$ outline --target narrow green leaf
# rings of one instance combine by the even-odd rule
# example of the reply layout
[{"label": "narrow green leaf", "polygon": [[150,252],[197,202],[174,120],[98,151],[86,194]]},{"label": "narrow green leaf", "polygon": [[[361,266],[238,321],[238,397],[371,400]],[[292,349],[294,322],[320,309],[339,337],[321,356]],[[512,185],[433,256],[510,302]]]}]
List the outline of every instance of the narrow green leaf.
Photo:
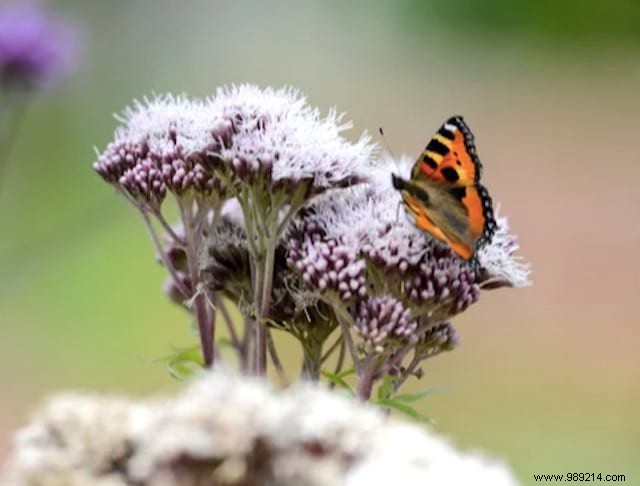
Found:
[{"label": "narrow green leaf", "polygon": [[432,388],[427,388],[416,392],[399,394],[393,397],[394,399],[402,402],[409,403],[419,400],[429,395],[442,392],[444,390],[440,389],[430,387]]},{"label": "narrow green leaf", "polygon": [[200,354],[200,346],[198,345],[188,347],[173,347],[173,353],[156,359],[155,358],[154,362],[158,362],[169,361],[177,358],[185,353],[193,353]]},{"label": "narrow green leaf", "polygon": [[322,371],[321,374],[328,380],[341,388],[347,390],[353,397],[355,394],[349,384],[339,375],[331,373],[326,371]]},{"label": "narrow green leaf", "polygon": [[376,400],[374,403],[384,407],[394,409],[418,421],[433,424],[436,422],[433,419],[420,413],[416,409],[404,402],[399,401],[389,398],[391,399],[386,399]]},{"label": "narrow green leaf", "polygon": [[202,366],[192,361],[187,361],[173,360],[167,363],[166,368],[169,374],[174,378],[179,381],[183,381],[187,380],[191,378],[195,375],[202,370]]},{"label": "narrow green leaf", "polygon": [[199,346],[195,346],[184,348],[177,348],[174,354],[158,359],[157,362],[166,361],[165,366],[169,374],[174,378],[180,381],[187,380],[203,369],[204,363]]},{"label": "narrow green leaf", "polygon": [[335,376],[337,376],[341,378],[345,378],[351,375],[354,375],[355,373],[355,367],[354,369],[353,367],[342,371]]}]

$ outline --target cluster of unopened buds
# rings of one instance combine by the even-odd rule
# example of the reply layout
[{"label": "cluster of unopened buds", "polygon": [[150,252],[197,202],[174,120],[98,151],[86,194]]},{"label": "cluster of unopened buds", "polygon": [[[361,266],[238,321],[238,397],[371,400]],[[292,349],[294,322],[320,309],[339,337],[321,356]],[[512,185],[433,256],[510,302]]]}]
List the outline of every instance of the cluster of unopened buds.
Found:
[{"label": "cluster of unopened buds", "polygon": [[[244,372],[264,375],[269,358],[284,379],[275,333],[291,332],[301,341],[307,377],[318,378],[320,367],[332,360],[337,363],[330,375],[337,376],[348,366],[345,353],[354,364],[359,397],[368,399],[376,382],[390,376],[396,391],[426,358],[454,348],[459,340],[448,320],[478,300],[481,288],[524,285],[529,271],[514,255],[517,246],[504,221],[499,218],[496,237],[479,256],[479,272],[444,245],[396,214],[401,195],[390,184],[390,168],[376,160],[375,149],[366,135],[353,144],[341,134],[351,126],[333,111],[324,117],[293,89],[271,90],[245,85],[220,89],[213,97],[203,100],[166,96],[136,104],[122,115],[114,140],[98,156],[93,168],[141,212],[162,263],[169,273],[168,294],[192,313],[197,320],[204,365],[227,359],[220,343],[221,334],[230,342]],[[162,209],[171,194],[181,214],[179,226],[170,225]],[[216,316],[221,314],[226,329],[216,330]],[[231,303],[241,311],[242,319],[232,317]]]}]

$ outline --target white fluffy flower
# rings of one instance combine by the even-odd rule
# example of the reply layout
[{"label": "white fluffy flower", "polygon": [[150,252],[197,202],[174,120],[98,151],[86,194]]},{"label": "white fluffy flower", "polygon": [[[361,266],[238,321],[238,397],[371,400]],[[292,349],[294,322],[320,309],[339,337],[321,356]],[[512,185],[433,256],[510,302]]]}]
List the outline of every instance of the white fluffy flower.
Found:
[{"label": "white fluffy flower", "polygon": [[496,210],[497,229],[490,244],[481,248],[478,253],[478,257],[480,264],[486,271],[489,277],[488,278],[496,283],[516,287],[525,287],[531,285],[530,279],[531,269],[530,265],[514,253],[519,249],[515,235],[509,233],[509,226],[507,218],[498,216],[498,210]]},{"label": "white fluffy flower", "polygon": [[296,90],[289,88],[276,90],[269,88],[263,90],[253,85],[241,85],[228,88],[220,88],[209,102],[212,110],[225,120],[231,120],[234,125],[234,132],[230,146],[222,148],[220,155],[222,159],[247,164],[249,171],[258,170],[260,166],[266,164],[272,167],[271,172],[273,181],[284,179],[295,180],[312,179],[315,188],[324,189],[338,185],[345,185],[352,181],[366,178],[369,171],[369,160],[374,148],[368,136],[362,135],[357,143],[350,143],[341,133],[352,127],[351,122],[343,122],[343,115],[331,109],[326,117],[322,117],[318,109],[310,107],[303,96]]},{"label": "white fluffy flower", "polygon": [[233,186],[244,183],[253,186],[262,177],[270,188],[290,189],[301,181],[310,181],[310,195],[335,186],[344,186],[365,179],[370,169],[369,162],[374,148],[368,136],[362,135],[356,144],[349,141],[341,134],[352,125],[343,121],[334,109],[325,117],[321,117],[319,110],[308,106],[305,98],[291,88],[262,90],[250,84],[218,89],[214,97],[202,99],[165,95],[137,101],[116,118],[121,124],[115,131],[114,139],[99,156],[93,167],[105,180],[122,188],[136,201],[155,208],[163,201],[167,190],[179,196],[193,189],[199,195],[224,197],[226,193],[220,175]]},{"label": "white fluffy flower", "polygon": [[137,403],[124,400],[91,396],[63,395],[50,402],[18,436],[2,479],[11,486],[72,484],[76,486],[141,484],[162,486],[208,484],[245,484],[361,486],[391,482],[406,485],[436,484],[440,485],[483,484],[509,486],[518,484],[506,465],[477,453],[471,454],[457,450],[446,440],[420,426],[389,419],[378,409],[311,384],[304,384],[279,392],[258,380],[217,372],[209,374],[177,397]]},{"label": "white fluffy flower", "polygon": [[202,152],[213,143],[213,133],[221,128],[223,120],[214,116],[208,104],[201,100],[189,98],[185,95],[176,95],[167,94],[150,98],[145,98],[141,101],[134,100],[133,105],[125,109],[122,114],[114,116],[122,125],[116,129],[114,141],[119,142],[125,141],[135,143],[147,142],[152,151],[162,154],[174,151],[176,147],[180,147],[185,155]]}]

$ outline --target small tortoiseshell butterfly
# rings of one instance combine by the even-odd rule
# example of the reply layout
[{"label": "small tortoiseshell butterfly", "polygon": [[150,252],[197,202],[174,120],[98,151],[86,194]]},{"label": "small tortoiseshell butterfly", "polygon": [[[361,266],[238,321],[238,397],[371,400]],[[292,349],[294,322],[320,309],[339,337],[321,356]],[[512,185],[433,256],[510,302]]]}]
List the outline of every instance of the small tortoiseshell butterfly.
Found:
[{"label": "small tortoiseshell butterfly", "polygon": [[400,191],[407,214],[416,226],[449,245],[458,256],[476,266],[476,253],[479,248],[490,241],[496,229],[496,222],[493,215],[492,202],[487,190],[479,183],[482,166],[475,149],[473,134],[461,116],[453,116],[444,123],[430,141],[412,168],[410,180],[406,180],[393,174],[392,179],[394,188]]}]

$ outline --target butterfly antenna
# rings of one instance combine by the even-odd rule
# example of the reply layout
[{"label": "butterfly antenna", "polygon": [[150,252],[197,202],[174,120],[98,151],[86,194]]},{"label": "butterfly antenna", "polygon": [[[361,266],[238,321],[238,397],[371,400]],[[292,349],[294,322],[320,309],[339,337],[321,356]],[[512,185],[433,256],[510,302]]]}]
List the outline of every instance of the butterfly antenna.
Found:
[{"label": "butterfly antenna", "polygon": [[398,167],[397,159],[394,153],[391,148],[391,147],[386,138],[382,127],[379,127],[379,132],[384,142],[386,148],[389,153],[390,154],[398,172],[399,174],[401,171],[399,165]]}]

